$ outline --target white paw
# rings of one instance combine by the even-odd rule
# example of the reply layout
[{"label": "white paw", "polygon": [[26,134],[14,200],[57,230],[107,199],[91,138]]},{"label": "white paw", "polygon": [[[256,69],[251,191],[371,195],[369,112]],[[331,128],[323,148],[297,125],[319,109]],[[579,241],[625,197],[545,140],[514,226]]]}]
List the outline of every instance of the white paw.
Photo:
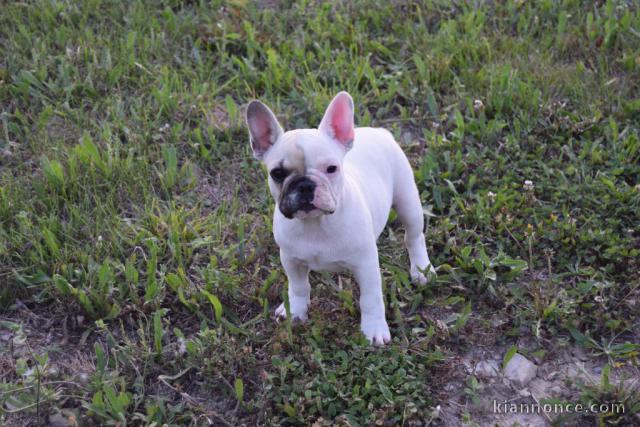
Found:
[{"label": "white paw", "polygon": [[[284,303],[281,303],[275,311],[276,322],[277,321],[285,320],[287,316],[286,309]],[[296,320],[304,322],[308,319],[307,312],[302,310],[295,312],[290,308],[292,320]]]},{"label": "white paw", "polygon": [[375,345],[383,345],[391,341],[391,337],[390,332],[386,321],[383,317],[382,319],[362,319],[361,324],[361,331],[369,341],[371,343]]},{"label": "white paw", "polygon": [[421,270],[416,266],[411,266],[410,273],[411,278],[412,282],[418,284],[422,285],[426,285],[430,281],[434,280],[436,276],[436,272],[433,266],[429,264],[429,272],[426,276]]},{"label": "white paw", "polygon": [[277,321],[283,320],[286,319],[286,309],[284,303],[282,303],[276,308],[275,312],[275,316]]}]

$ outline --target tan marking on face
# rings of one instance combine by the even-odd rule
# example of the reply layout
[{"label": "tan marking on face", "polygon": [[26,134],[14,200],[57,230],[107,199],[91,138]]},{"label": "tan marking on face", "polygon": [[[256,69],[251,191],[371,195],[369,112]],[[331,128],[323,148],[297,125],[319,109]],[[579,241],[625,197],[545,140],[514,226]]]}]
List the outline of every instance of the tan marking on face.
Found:
[{"label": "tan marking on face", "polygon": [[305,172],[305,157],[304,152],[298,144],[299,134],[295,131],[291,131],[286,133],[283,137],[281,150],[279,152],[279,158],[275,159],[272,168],[279,166],[287,170],[289,174],[285,180],[281,184],[274,183],[274,187],[272,193],[280,205],[288,193],[288,188],[289,184],[298,178],[304,176]]},{"label": "tan marking on face", "polygon": [[286,155],[283,162],[283,166],[287,169],[300,175],[304,175],[305,171],[305,157],[304,152],[297,142],[298,141],[292,141],[292,143],[288,144],[287,149]]}]

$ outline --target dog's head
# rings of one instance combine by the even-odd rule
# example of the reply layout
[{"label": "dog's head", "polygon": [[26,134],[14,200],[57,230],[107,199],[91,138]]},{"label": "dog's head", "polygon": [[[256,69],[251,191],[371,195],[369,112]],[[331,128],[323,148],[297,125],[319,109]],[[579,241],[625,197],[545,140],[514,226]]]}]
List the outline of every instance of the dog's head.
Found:
[{"label": "dog's head", "polygon": [[263,161],[269,173],[269,187],[279,209],[285,217],[302,219],[318,217],[324,214],[331,214],[336,210],[343,183],[343,158],[352,145],[354,137],[354,109],[352,97],[346,92],[339,92],[331,102],[327,109],[318,129],[301,129],[284,132],[271,110],[260,101],[252,101],[247,108],[246,119],[249,130],[251,146],[255,157]]}]

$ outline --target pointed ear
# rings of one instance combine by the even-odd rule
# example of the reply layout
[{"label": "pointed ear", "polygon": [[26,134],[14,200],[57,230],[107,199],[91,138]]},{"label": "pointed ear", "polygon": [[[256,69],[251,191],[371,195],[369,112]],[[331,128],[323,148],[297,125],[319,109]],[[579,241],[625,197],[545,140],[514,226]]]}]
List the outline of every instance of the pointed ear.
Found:
[{"label": "pointed ear", "polygon": [[258,159],[262,159],[265,154],[284,132],[272,111],[265,105],[259,101],[255,100],[248,105],[246,112],[246,120],[250,135],[250,142],[254,156]]},{"label": "pointed ear", "polygon": [[329,105],[319,126],[318,129],[338,142],[348,150],[351,148],[354,137],[354,105],[351,96],[346,92],[342,91],[336,95]]}]

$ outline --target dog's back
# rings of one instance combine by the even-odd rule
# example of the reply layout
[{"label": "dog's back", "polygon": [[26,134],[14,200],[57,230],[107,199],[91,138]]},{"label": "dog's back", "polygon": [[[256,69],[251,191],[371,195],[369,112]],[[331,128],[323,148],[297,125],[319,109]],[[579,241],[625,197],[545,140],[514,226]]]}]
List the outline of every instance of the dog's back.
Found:
[{"label": "dog's back", "polygon": [[346,174],[356,182],[365,200],[369,207],[369,211],[375,213],[373,220],[376,236],[380,234],[386,224],[388,214],[395,199],[395,190],[404,186],[403,183],[414,178],[406,157],[390,132],[382,128],[361,127],[355,129],[355,136],[353,147],[346,155],[344,159],[344,169]]}]

